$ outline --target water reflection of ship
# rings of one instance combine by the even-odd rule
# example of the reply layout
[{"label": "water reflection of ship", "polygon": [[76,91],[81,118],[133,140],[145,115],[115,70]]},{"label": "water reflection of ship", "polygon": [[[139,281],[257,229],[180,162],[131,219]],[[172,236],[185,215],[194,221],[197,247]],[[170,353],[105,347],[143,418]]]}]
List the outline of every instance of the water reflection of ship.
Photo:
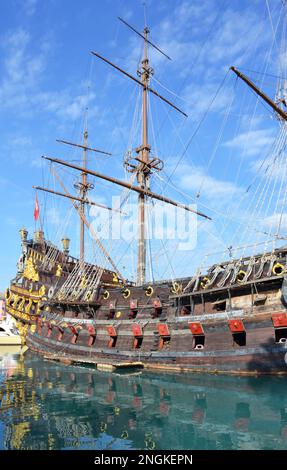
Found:
[{"label": "water reflection of ship", "polygon": [[0,384],[5,380],[12,376],[15,371],[18,367],[18,364],[19,354],[13,354],[13,352],[7,353],[9,352],[3,353],[1,351],[0,362]]},{"label": "water reflection of ship", "polygon": [[[112,375],[84,368],[47,363],[43,368],[43,362],[31,358],[20,364],[12,377],[1,385],[1,419],[6,425],[4,448],[12,449],[83,448],[112,448],[116,449],[131,448],[201,448],[272,448],[281,449],[286,448],[287,430],[287,399],[284,393],[285,383],[283,379],[270,380],[250,378],[218,377],[203,378],[199,376],[165,375],[159,376],[145,372],[135,375]],[[277,387],[277,400],[270,398],[273,386]]]}]

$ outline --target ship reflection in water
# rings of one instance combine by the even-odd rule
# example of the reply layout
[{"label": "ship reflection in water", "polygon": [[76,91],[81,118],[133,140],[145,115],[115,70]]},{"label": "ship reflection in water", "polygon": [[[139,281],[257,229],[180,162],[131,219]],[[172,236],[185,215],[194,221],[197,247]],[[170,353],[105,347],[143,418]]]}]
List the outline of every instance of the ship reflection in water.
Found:
[{"label": "ship reflection in water", "polygon": [[0,449],[170,449],[285,449],[287,445],[287,410],[286,379],[270,377],[239,377],[157,374],[145,371],[131,374],[114,374],[99,372],[89,368],[61,365],[27,354],[24,359],[7,356],[0,359]]}]

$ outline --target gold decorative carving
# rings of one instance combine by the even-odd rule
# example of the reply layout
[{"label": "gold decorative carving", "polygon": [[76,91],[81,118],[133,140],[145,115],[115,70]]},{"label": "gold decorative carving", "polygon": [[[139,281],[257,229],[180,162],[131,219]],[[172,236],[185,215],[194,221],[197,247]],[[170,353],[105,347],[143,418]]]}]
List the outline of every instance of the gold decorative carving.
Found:
[{"label": "gold decorative carving", "polygon": [[25,309],[25,312],[28,313],[30,312],[30,309],[32,305],[32,299],[29,299],[29,301]]},{"label": "gold decorative carving", "polygon": [[24,298],[23,297],[18,307],[18,310],[21,311],[23,310],[24,304],[26,299]]},{"label": "gold decorative carving", "polygon": [[59,264],[58,263],[55,275],[58,277],[60,277],[62,273],[62,266]]},{"label": "gold decorative carving", "polygon": [[23,275],[26,279],[36,282],[40,281],[39,280],[39,275],[34,265],[32,257],[29,257],[26,262],[24,271]]},{"label": "gold decorative carving", "polygon": [[[44,287],[46,286],[42,286],[39,291],[33,291],[33,289],[32,288],[26,289],[21,288],[13,285],[11,288],[11,298],[16,293],[22,295],[20,296],[24,295],[27,298],[34,297],[32,298],[38,299],[38,298],[43,296],[43,294],[41,292],[42,287]],[[46,290],[47,289],[45,287],[45,292]]]},{"label": "gold decorative carving", "polygon": [[44,296],[46,292],[46,288],[43,284],[39,290],[39,292],[38,292],[40,296]]},{"label": "gold decorative carving", "polygon": [[16,293],[14,296],[13,307],[16,308],[17,303],[19,299],[19,297]]}]

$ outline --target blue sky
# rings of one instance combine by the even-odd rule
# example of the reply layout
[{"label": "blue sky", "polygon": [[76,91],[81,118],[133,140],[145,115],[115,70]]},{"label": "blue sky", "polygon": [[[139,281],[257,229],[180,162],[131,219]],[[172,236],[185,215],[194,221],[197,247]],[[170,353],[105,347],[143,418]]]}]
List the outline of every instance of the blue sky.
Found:
[{"label": "blue sky", "polygon": [[[80,154],[56,144],[56,138],[81,141],[85,111],[88,106],[90,145],[113,152],[111,160],[90,154],[89,167],[125,179],[122,161],[125,152],[139,144],[139,128],[131,135],[132,121],[139,93],[138,87],[90,55],[90,50],[95,50],[134,74],[140,57],[141,41],[116,19],[119,15],[141,30],[143,23],[143,8],[140,0],[0,0],[0,145],[1,159],[0,186],[1,204],[0,289],[4,290],[15,271],[15,265],[20,253],[18,230],[25,224],[31,234],[34,230],[33,211],[35,193],[31,186],[36,184],[55,185],[48,173],[48,165],[40,160],[43,154],[79,161]],[[186,120],[162,103],[150,98],[154,131],[150,130],[150,140],[159,157],[165,160],[165,172],[162,180],[156,179],[153,188],[185,203],[197,202],[200,209],[213,216],[213,222],[199,227],[198,237],[200,248],[216,250],[227,246],[235,231],[234,221],[248,205],[248,217],[253,213],[246,198],[240,207],[236,205],[249,185],[257,176],[263,156],[272,148],[279,125],[271,112],[259,103],[255,96],[228,71],[230,65],[256,71],[248,74],[274,98],[276,80],[261,72],[278,73],[278,64],[284,69],[287,65],[284,51],[278,62],[283,13],[281,0],[231,0],[148,0],[147,15],[152,37],[174,60],[169,61],[151,50],[151,63],[155,70],[153,87],[188,112],[189,116]],[[53,242],[59,234],[70,205],[65,201],[55,201],[39,194],[42,217],[50,222],[44,228]],[[264,227],[269,229],[274,224],[273,213],[280,213],[275,195],[264,214]],[[96,187],[98,200],[109,204],[115,189],[100,184]],[[75,255],[78,238],[76,218],[71,214],[71,225],[66,231],[72,239]],[[193,269],[192,261],[202,259],[198,251],[189,253],[188,269]],[[69,184],[76,180],[72,173],[59,171]],[[258,193],[268,199],[266,186],[258,182]],[[186,275],[179,258],[173,272]],[[174,187],[168,187],[164,180],[171,174]],[[231,219],[223,219],[229,205],[231,209]],[[270,182],[269,190],[276,195],[275,183]],[[282,181],[276,181],[283,199]],[[197,126],[207,114],[198,131]],[[117,258],[118,244],[114,249]],[[192,140],[187,150],[185,145]]]}]

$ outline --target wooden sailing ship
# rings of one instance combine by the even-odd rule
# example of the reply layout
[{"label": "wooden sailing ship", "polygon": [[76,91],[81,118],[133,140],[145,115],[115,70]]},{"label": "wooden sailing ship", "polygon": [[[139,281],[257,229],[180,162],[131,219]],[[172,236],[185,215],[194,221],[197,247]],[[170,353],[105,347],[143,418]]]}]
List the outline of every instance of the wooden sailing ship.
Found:
[{"label": "wooden sailing ship", "polygon": [[[43,157],[50,162],[80,172],[82,176],[80,197],[72,196],[54,169],[52,169],[64,192],[60,193],[40,186],[35,189],[51,192],[69,199],[79,215],[81,222],[81,254],[79,260],[70,261],[67,254],[59,251],[50,273],[50,294],[40,298],[38,290],[39,309],[34,317],[27,317],[31,326],[27,334],[27,344],[32,350],[51,358],[77,362],[87,362],[111,368],[134,365],[163,370],[244,374],[271,373],[286,374],[287,319],[286,296],[287,249],[282,247],[249,256],[224,260],[212,265],[206,272],[198,271],[190,277],[152,282],[146,280],[147,249],[146,242],[146,203],[148,199],[157,200],[194,213],[191,207],[151,191],[150,182],[155,172],[161,172],[163,161],[152,155],[149,141],[149,117],[147,97],[150,92],[180,113],[184,113],[150,86],[152,71],[148,55],[148,46],[154,47],[161,53],[165,54],[149,40],[149,31],[146,26],[142,34],[132,28],[144,41],[144,52],[138,79],[97,53],[91,53],[138,84],[142,92],[142,141],[133,160],[129,159],[127,165],[137,182],[128,182],[88,169],[85,157],[82,167],[57,158]],[[93,176],[138,194],[138,247],[137,280],[134,284],[126,279],[96,234],[85,213],[89,186],[87,175]],[[97,245],[109,263],[110,271],[104,271],[103,267],[86,263],[84,253],[84,225],[88,228]],[[282,126],[286,126],[287,114],[282,103],[276,103],[263,92],[246,76],[232,66],[232,71],[269,105],[280,119]],[[19,312],[25,304],[18,305],[18,290],[17,283],[12,282],[8,295],[8,311],[19,318]],[[29,261],[29,257],[24,270],[30,269],[35,278],[30,280],[37,282],[38,269]],[[60,283],[55,283],[57,265],[63,274]],[[195,211],[198,217],[210,219],[208,215]],[[88,148],[86,139],[83,146],[85,156]]]}]

